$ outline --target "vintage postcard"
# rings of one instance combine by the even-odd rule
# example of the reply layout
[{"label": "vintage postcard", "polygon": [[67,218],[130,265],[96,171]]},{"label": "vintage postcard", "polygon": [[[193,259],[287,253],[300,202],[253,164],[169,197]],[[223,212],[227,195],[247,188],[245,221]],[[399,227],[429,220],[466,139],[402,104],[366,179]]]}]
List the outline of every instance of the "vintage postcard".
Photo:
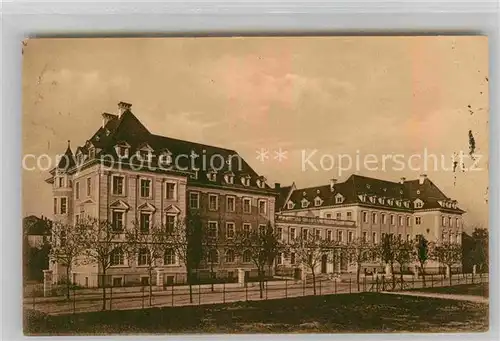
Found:
[{"label": "vintage postcard", "polygon": [[483,36],[338,37],[271,37],[64,39],[30,39],[22,42],[23,64],[23,284],[24,334],[32,335],[211,333],[363,333],[398,332],[483,332],[489,329],[488,212],[488,39]]}]

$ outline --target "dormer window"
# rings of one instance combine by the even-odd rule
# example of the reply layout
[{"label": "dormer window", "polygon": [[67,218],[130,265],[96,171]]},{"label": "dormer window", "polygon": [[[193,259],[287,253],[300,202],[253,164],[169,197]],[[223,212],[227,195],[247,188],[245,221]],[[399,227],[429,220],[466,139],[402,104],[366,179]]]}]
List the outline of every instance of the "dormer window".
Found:
[{"label": "dormer window", "polygon": [[196,170],[194,170],[193,173],[190,174],[190,178],[196,180],[198,179],[198,171]]},{"label": "dormer window", "polygon": [[418,189],[416,193],[418,194],[416,195],[418,195],[422,194],[421,193],[420,189],[419,191]]},{"label": "dormer window", "polygon": [[323,200],[321,198],[317,197],[316,197],[314,201],[314,205],[317,206],[321,206],[323,202]]},{"label": "dormer window", "polygon": [[241,177],[241,181],[242,185],[247,186],[251,185],[250,184],[250,176],[246,175],[248,176],[243,176]]},{"label": "dormer window", "polygon": [[396,205],[399,207],[401,207],[402,202],[400,201],[402,200],[396,200]]},{"label": "dormer window", "polygon": [[335,197],[335,203],[338,204],[342,204],[344,200],[344,198],[339,192]]},{"label": "dormer window", "polygon": [[369,199],[371,203],[375,203],[376,200],[375,196],[370,196],[370,198]]},{"label": "dormer window", "polygon": [[130,146],[126,143],[121,143],[115,146],[115,148],[116,154],[121,158],[125,158],[129,157],[129,150]]},{"label": "dormer window", "polygon": [[257,186],[260,188],[265,188],[265,183],[266,179],[262,177],[258,179],[257,182]]},{"label": "dormer window", "polygon": [[409,203],[410,202],[406,201],[403,203],[406,208],[409,208]]},{"label": "dormer window", "polygon": [[164,153],[160,154],[158,161],[160,165],[164,166],[168,166],[172,164],[172,157],[170,152],[162,152]]},{"label": "dormer window", "polygon": [[301,202],[302,209],[303,208],[307,208],[309,205],[310,204],[308,200],[304,198]]},{"label": "dormer window", "polygon": [[370,184],[366,184],[366,188],[369,189],[371,188],[371,185]]},{"label": "dormer window", "polygon": [[289,209],[293,209],[295,205],[292,201],[289,201],[287,204],[287,208]]},{"label": "dormer window", "polygon": [[414,207],[417,208],[422,208],[423,206],[423,202],[420,200],[418,199],[414,201]]},{"label": "dormer window", "polygon": [[358,198],[363,202],[367,201],[366,200],[366,194],[361,194],[357,196],[359,197]]},{"label": "dormer window", "polygon": [[89,158],[93,159],[95,156],[95,148],[93,147],[92,146],[89,150]]},{"label": "dormer window", "polygon": [[234,174],[230,172],[231,173],[226,173],[224,176],[225,182],[228,184],[233,184],[234,182]]},{"label": "dormer window", "polygon": [[82,164],[84,161],[84,154],[80,151],[79,151],[76,156],[76,159],[78,164]]},{"label": "dormer window", "polygon": [[379,204],[384,204],[385,200],[383,197],[379,197],[378,200]]},{"label": "dormer window", "polygon": [[216,174],[217,174],[215,170],[212,170],[207,173],[207,178],[211,181],[216,181]]},{"label": "dormer window", "polygon": [[149,162],[151,159],[151,152],[147,150],[140,150],[138,153],[139,158],[143,161]]}]

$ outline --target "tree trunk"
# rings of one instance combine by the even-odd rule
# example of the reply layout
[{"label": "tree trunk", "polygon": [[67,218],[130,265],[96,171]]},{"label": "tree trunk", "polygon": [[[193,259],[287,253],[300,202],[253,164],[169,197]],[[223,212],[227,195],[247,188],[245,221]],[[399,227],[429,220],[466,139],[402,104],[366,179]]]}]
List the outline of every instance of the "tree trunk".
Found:
[{"label": "tree trunk", "polygon": [[403,284],[403,264],[400,264],[400,274],[401,290],[403,290],[404,289]]},{"label": "tree trunk", "polygon": [[66,268],[66,296],[69,301],[70,298],[70,277],[69,279],[70,268],[68,265]]},{"label": "tree trunk", "polygon": [[151,308],[152,304],[152,269],[150,264],[149,271],[149,279],[148,283],[149,285],[149,305]]},{"label": "tree trunk", "polygon": [[421,264],[421,270],[422,274],[423,286],[426,287],[425,271],[425,266],[422,262]]},{"label": "tree trunk", "polygon": [[211,291],[214,292],[214,281],[215,279],[213,275],[214,274],[213,269],[213,262],[210,262],[210,273],[211,287]]},{"label": "tree trunk", "polygon": [[259,285],[260,293],[260,297],[262,300],[263,296],[263,282],[262,269],[260,268],[258,268]]},{"label": "tree trunk", "polygon": [[449,281],[451,287],[452,285],[452,276],[451,265],[448,265],[449,271]]},{"label": "tree trunk", "polygon": [[394,263],[392,260],[390,264],[391,268],[392,284],[393,290],[397,289],[396,288],[396,278],[394,274]]},{"label": "tree trunk", "polygon": [[313,294],[316,295],[316,289],[315,274],[314,267],[311,267],[312,272],[313,286]]},{"label": "tree trunk", "polygon": [[104,267],[103,266],[102,279],[103,299],[103,303],[102,310],[106,310],[106,271]]},{"label": "tree trunk", "polygon": [[361,265],[359,262],[357,265],[357,289],[359,293],[360,290],[360,277],[361,269]]},{"label": "tree trunk", "polygon": [[193,296],[192,289],[192,285],[191,270],[188,270],[187,273],[187,279],[189,286],[189,293],[190,303],[193,303]]}]

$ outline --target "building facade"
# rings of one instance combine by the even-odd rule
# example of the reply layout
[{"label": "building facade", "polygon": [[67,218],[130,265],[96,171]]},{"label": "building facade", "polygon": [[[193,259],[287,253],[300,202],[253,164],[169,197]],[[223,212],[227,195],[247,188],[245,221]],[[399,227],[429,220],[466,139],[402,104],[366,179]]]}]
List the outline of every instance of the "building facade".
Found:
[{"label": "building facade", "polygon": [[[316,218],[326,220],[334,219],[340,221],[352,221],[357,228],[346,231],[341,226],[333,236],[338,241],[343,241],[346,237],[345,233],[353,234],[350,238],[360,238],[368,243],[377,244],[385,234],[391,234],[401,239],[414,240],[418,235],[422,235],[429,241],[437,244],[444,242],[460,243],[463,229],[462,215],[464,211],[459,208],[456,200],[449,198],[425,175],[421,175],[419,179],[409,180],[402,178],[397,182],[388,181],[356,175],[352,175],[344,182],[340,183],[335,179],[330,180],[329,184],[321,186],[299,189],[294,185],[281,189],[276,210],[280,215]],[[374,271],[381,271],[382,267],[378,259],[363,265],[361,270]],[[436,271],[440,265],[431,261],[428,266],[430,271]],[[321,230],[328,231],[328,226],[323,223]]]},{"label": "building facade", "polygon": [[[69,145],[57,167],[50,172],[50,177],[45,181],[53,187],[54,219],[70,225],[87,216],[109,221],[117,232],[117,243],[123,242],[125,231],[138,223],[145,232],[154,225],[167,226],[183,221],[188,215],[198,215],[206,232],[217,237],[211,252],[201,266],[208,267],[220,276],[236,276],[237,269],[243,267],[252,270],[252,264],[231,249],[230,242],[238,230],[257,229],[261,225],[274,224],[275,191],[268,186],[264,177],[256,173],[235,151],[152,134],[132,113],[130,103],[119,102],[117,114],[104,113],[101,127],[81,146],[73,153]],[[148,271],[140,254],[135,257],[127,257],[124,248],[118,246],[111,256],[111,266],[106,271],[107,277],[103,280],[118,286],[136,282],[140,283],[155,282],[158,278],[149,278]],[[173,250],[166,250],[163,260],[154,265],[164,273],[162,279],[167,283],[185,280],[185,267]],[[100,264],[74,264],[70,281],[86,286],[100,286]],[[62,279],[66,272],[60,264],[51,261],[54,281]]]}]

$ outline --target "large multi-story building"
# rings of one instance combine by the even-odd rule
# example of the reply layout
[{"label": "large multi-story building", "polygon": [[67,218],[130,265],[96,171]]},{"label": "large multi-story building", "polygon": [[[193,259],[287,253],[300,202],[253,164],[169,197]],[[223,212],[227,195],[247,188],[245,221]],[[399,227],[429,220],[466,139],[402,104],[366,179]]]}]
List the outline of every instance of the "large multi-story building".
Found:
[{"label": "large multi-story building", "polygon": [[[458,207],[457,201],[449,198],[424,174],[417,179],[408,181],[402,177],[398,183],[353,174],[344,182],[340,183],[333,178],[328,185],[298,189],[294,185],[282,188],[277,203],[276,212],[283,216],[310,217],[312,222],[324,223],[314,228],[320,235],[326,237],[329,233],[338,241],[343,242],[347,239],[360,238],[369,243],[379,243],[384,234],[392,234],[402,239],[414,239],[418,235],[424,236],[428,241],[436,243],[447,242],[461,242],[463,210]],[[372,271],[380,267],[380,262],[376,260],[366,264],[362,267]],[[334,222],[353,221],[354,228]],[[429,269],[438,267],[438,263],[430,262]],[[285,224],[284,229],[296,229]],[[302,229],[310,228],[303,224]],[[281,217],[277,222],[284,221]],[[328,269],[322,265],[323,270]],[[342,266],[342,271],[347,267]]]},{"label": "large multi-story building", "polygon": [[[110,221],[115,231],[122,232],[139,222],[141,230],[146,230],[153,224],[164,226],[177,223],[188,215],[198,215],[206,231],[218,241],[209,255],[211,267],[221,276],[236,276],[236,268],[253,268],[248,255],[232,249],[229,242],[239,230],[256,229],[263,225],[274,222],[275,192],[266,183],[266,179],[255,172],[235,151],[152,134],[132,113],[130,104],[119,102],[117,114],[104,113],[101,127],[81,146],[73,153],[69,145],[64,156],[46,181],[53,186],[54,219],[71,224],[86,216]],[[127,282],[138,282],[157,281],[149,278],[145,258],[139,254],[135,257],[127,257],[123,248],[117,247],[111,256],[111,264],[105,280],[115,285],[121,285]],[[164,259],[156,267],[163,269],[165,283],[181,279],[186,269],[173,250],[166,250]],[[75,265],[72,270],[72,281],[87,286],[99,285],[100,265],[96,264]],[[55,282],[66,274],[60,264],[51,262]]]}]

